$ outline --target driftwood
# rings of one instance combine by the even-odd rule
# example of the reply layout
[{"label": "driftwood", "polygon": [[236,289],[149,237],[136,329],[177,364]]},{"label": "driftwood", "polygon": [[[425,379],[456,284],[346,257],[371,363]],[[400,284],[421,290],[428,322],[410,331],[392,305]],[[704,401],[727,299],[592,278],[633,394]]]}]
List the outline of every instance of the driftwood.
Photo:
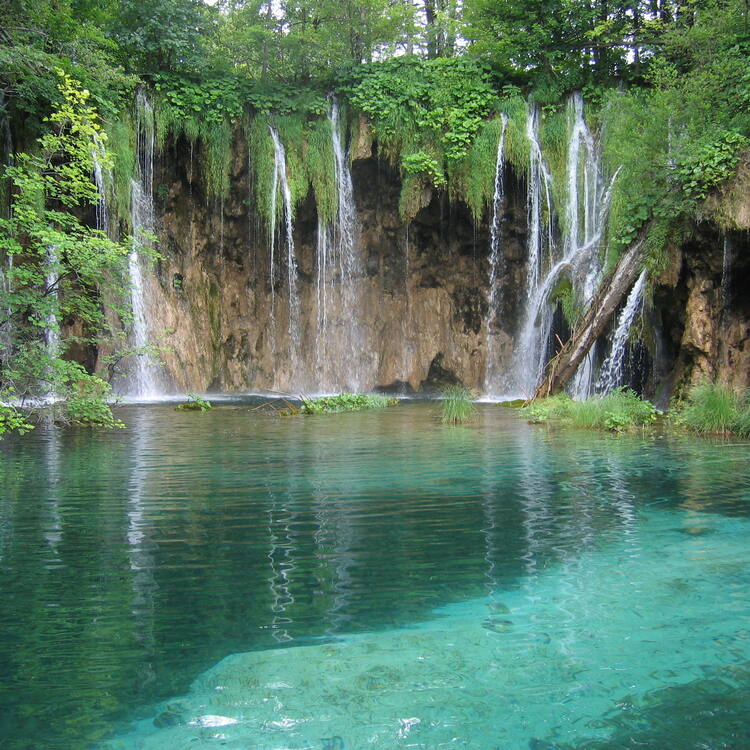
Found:
[{"label": "driftwood", "polygon": [[615,311],[629,291],[639,274],[645,238],[641,235],[628,249],[619,260],[614,270],[602,284],[589,306],[579,320],[570,338],[546,367],[545,374],[534,395],[534,399],[541,398],[558,393],[568,384],[598,337],[602,334]]}]

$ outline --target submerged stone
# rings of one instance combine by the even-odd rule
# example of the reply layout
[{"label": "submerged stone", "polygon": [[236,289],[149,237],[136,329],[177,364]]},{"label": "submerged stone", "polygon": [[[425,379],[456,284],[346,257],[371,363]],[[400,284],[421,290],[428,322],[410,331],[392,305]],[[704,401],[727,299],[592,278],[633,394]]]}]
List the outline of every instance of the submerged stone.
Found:
[{"label": "submerged stone", "polygon": [[513,621],[493,617],[489,617],[481,623],[484,628],[497,633],[503,633],[512,629],[513,625]]},{"label": "submerged stone", "polygon": [[679,532],[687,535],[694,536],[704,536],[709,535],[715,533],[715,529],[711,527],[705,526],[693,526],[689,527],[683,528],[678,529]]}]

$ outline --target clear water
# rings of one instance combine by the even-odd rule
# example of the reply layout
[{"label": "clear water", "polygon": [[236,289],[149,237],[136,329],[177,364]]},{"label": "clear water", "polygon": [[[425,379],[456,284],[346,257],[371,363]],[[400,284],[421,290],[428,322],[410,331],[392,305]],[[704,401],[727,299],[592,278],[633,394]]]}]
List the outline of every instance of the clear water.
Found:
[{"label": "clear water", "polygon": [[132,406],[119,410],[130,429],[109,433],[39,429],[25,437],[0,443],[2,496],[0,507],[0,745],[4,750],[228,748],[242,750],[442,748],[564,750],[572,748],[750,748],[750,446],[736,442],[547,431],[524,423],[508,408],[481,404],[476,424],[457,428],[440,425],[432,403],[405,403],[382,412],[284,419],[247,404],[224,405],[206,414],[176,412],[169,406]]}]

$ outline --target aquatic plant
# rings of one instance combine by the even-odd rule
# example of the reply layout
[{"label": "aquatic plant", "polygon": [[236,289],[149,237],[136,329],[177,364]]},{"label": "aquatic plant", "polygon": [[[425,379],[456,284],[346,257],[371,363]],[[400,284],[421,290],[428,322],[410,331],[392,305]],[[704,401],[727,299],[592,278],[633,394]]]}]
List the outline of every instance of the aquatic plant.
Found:
[{"label": "aquatic plant", "polygon": [[475,410],[469,389],[463,386],[450,386],[443,391],[442,411],[441,420],[444,424],[460,424],[471,420],[474,415]]},{"label": "aquatic plant", "polygon": [[383,408],[397,404],[399,399],[376,394],[365,394],[344,393],[333,396],[326,396],[313,399],[303,399],[300,414],[322,414]]},{"label": "aquatic plant", "polygon": [[211,402],[193,393],[187,393],[189,401],[180,404],[175,408],[178,410],[199,411],[203,412],[212,408]]},{"label": "aquatic plant", "polygon": [[619,432],[652,425],[661,413],[648,401],[640,398],[635,392],[626,388],[618,388],[605,395],[592,397],[582,401],[575,401],[566,394],[560,394],[533,402],[523,409],[531,423],[556,423],[578,428],[603,429],[615,432]]}]

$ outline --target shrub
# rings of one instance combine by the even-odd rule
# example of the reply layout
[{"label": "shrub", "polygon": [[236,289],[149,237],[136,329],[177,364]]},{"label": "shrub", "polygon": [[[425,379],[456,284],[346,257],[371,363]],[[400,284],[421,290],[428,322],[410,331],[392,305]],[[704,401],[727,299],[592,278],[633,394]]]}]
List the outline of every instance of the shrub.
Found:
[{"label": "shrub", "polygon": [[461,386],[450,386],[444,390],[443,395],[442,410],[441,421],[446,424],[459,424],[469,421],[474,415],[475,410],[472,401],[470,392],[468,388]]},{"label": "shrub", "polygon": [[6,433],[15,431],[19,434],[23,434],[34,428],[26,419],[25,415],[15,408],[4,404],[0,404],[0,437]]},{"label": "shrub", "polygon": [[211,402],[193,393],[187,393],[189,401],[180,404],[175,408],[178,410],[201,411],[201,412],[206,411],[212,408]]},{"label": "shrub", "polygon": [[398,400],[394,398],[375,394],[362,394],[344,393],[333,396],[326,396],[313,399],[304,399],[300,410],[301,414],[322,414],[383,408],[396,404]]}]

